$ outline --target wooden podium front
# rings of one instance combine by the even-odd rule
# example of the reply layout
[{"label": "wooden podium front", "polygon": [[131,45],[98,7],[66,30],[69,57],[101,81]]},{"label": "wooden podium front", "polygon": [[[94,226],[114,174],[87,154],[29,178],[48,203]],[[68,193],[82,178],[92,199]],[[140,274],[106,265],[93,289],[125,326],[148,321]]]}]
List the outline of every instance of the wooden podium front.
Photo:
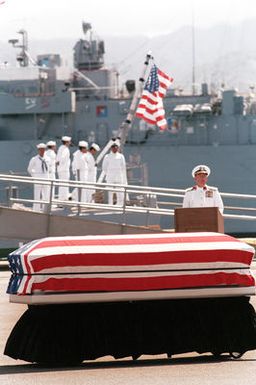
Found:
[{"label": "wooden podium front", "polygon": [[224,220],[222,215],[217,207],[205,207],[201,208],[179,208],[175,209],[175,232],[202,232],[206,231],[224,233]]}]

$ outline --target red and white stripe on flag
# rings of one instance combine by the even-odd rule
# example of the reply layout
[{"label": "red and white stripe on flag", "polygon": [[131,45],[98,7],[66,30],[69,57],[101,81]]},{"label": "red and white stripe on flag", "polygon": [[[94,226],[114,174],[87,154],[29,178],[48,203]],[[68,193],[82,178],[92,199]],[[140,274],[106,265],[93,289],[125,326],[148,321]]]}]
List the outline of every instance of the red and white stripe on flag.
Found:
[{"label": "red and white stripe on flag", "polygon": [[143,91],[142,96],[136,111],[136,116],[144,120],[148,123],[153,125],[157,125],[161,130],[165,130],[167,127],[167,122],[165,118],[165,112],[162,99],[165,97],[167,89],[168,89],[173,79],[162,71],[157,68],[157,75],[158,85],[157,89],[151,89],[146,85]]},{"label": "red and white stripe on flag", "polygon": [[27,295],[39,292],[69,293],[78,292],[109,292],[171,290],[192,288],[233,287],[255,287],[254,278],[250,270],[250,266],[254,253],[254,248],[227,235],[215,233],[192,233],[160,234],[117,235],[103,236],[67,237],[45,238],[23,246],[9,255],[9,261],[12,266],[16,265],[18,273],[15,273],[9,290],[9,294]]}]

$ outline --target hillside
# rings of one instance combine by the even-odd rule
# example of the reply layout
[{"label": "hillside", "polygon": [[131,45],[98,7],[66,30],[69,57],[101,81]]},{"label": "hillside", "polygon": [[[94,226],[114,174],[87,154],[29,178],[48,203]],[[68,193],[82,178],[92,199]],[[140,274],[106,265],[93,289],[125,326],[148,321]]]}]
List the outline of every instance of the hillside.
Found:
[{"label": "hillside", "polygon": [[[249,20],[241,24],[232,26],[226,25],[220,25],[207,29],[195,29],[195,70],[197,83],[205,82],[219,86],[222,82],[228,87],[235,87],[244,91],[256,83],[256,45],[254,37],[256,33],[256,25],[255,20]],[[156,64],[175,78],[175,86],[187,89],[191,87],[192,69],[192,46],[191,27],[184,27],[172,33],[151,38],[144,36],[120,37],[108,36],[102,37],[105,41],[106,54],[105,59],[106,65],[117,68],[123,81],[129,79],[137,79],[140,75],[141,70],[146,53],[151,50],[155,59]],[[61,53],[64,65],[72,67],[72,50],[76,41],[72,39],[44,40],[33,40],[33,36],[29,36],[29,52],[34,57],[41,53]],[[0,62],[7,61],[14,64],[16,51],[6,42],[0,42]]]}]

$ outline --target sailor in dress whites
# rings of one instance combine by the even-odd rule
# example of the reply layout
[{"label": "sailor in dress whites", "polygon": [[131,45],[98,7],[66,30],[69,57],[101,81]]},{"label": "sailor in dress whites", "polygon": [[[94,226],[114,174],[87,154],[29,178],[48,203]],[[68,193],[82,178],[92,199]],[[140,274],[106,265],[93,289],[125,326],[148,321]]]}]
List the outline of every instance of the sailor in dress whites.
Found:
[{"label": "sailor in dress whites", "polygon": [[[62,145],[59,147],[56,158],[56,162],[57,168],[58,178],[62,180],[70,180],[70,152],[69,147],[71,143],[71,137],[67,136],[63,136],[61,140],[62,140]],[[68,200],[69,198],[69,188],[64,186],[60,186],[59,189],[59,196],[58,196],[60,200]]]},{"label": "sailor in dress whites", "polygon": [[[38,153],[36,156],[32,157],[29,163],[27,170],[31,177],[36,178],[40,178],[49,179],[50,160],[45,154],[46,146],[44,143],[40,143],[37,145]],[[47,202],[49,199],[49,186],[41,184],[35,183],[34,186],[34,200],[38,201],[42,200]],[[38,202],[33,204],[33,211],[44,211],[45,205]]]},{"label": "sailor in dress whites", "polygon": [[206,184],[211,171],[209,167],[205,165],[197,165],[192,171],[192,175],[195,181],[195,186],[191,187],[186,190],[183,202],[183,208],[198,207],[218,207],[221,213],[223,214],[224,207],[222,199],[218,190],[216,187],[209,186]]},{"label": "sailor in dress whites", "polygon": [[[120,141],[115,141],[111,147],[111,152],[104,157],[103,161],[102,168],[106,176],[107,183],[116,184],[127,184],[126,163],[124,155],[119,152],[120,145]],[[117,191],[116,194],[117,200],[116,204],[122,206],[124,202],[124,193]],[[108,196],[108,203],[113,206],[113,191],[109,191]]]},{"label": "sailor in dress whites", "polygon": [[49,178],[50,179],[56,179],[56,142],[54,141],[48,141],[46,144],[47,148],[45,152],[45,155],[50,159]]},{"label": "sailor in dress whites", "polygon": [[[86,154],[87,164],[88,162],[88,182],[96,183],[97,175],[97,168],[96,163],[95,156],[98,151],[100,151],[100,147],[96,143],[92,143],[89,150]],[[93,195],[95,192],[96,191],[92,189],[88,189],[87,192],[87,201],[88,203],[92,203],[93,201]]]},{"label": "sailor in dress whites", "polygon": [[[77,169],[78,171],[77,164],[77,158],[79,155],[81,151],[81,144],[86,144],[86,148],[88,145],[89,144],[85,141],[81,140],[78,144],[78,148],[73,154],[73,158],[71,164],[71,168],[73,176],[76,181],[80,180],[80,175],[77,175]],[[78,201],[78,188],[74,188],[72,192],[72,200],[77,201]]]},{"label": "sailor in dress whites", "polygon": [[[79,150],[76,155],[73,162],[72,167],[75,170],[76,180],[86,182],[88,181],[88,164],[86,156],[88,147],[88,142],[86,141],[79,141],[78,146],[79,146]],[[79,200],[79,195],[80,197],[80,201],[86,203],[87,201],[87,196],[88,194],[87,189],[83,188],[84,189],[80,189],[80,194],[78,191],[78,195],[77,200]]]}]

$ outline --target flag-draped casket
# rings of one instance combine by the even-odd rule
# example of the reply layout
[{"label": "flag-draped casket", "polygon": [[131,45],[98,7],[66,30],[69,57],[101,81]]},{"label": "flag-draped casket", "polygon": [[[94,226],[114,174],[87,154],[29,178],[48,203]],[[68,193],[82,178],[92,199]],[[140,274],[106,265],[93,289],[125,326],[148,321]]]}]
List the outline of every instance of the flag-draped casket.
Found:
[{"label": "flag-draped casket", "polygon": [[228,235],[216,233],[180,233],[167,234],[121,235],[72,237],[45,238],[28,243],[9,255],[9,260],[12,276],[8,289],[12,301],[31,303],[86,302],[183,298],[253,295],[255,291],[255,281],[249,268],[255,251],[252,247]]},{"label": "flag-draped casket", "polygon": [[12,275],[8,289],[12,301],[29,304],[28,308],[13,328],[5,347],[5,354],[16,359],[47,364],[71,364],[110,355],[116,358],[131,356],[135,359],[144,354],[173,354],[189,352],[211,352],[215,355],[234,352],[243,353],[256,347],[256,320],[254,308],[249,302],[249,296],[255,292],[254,280],[250,267],[254,252],[253,248],[227,235],[212,233],[160,234],[44,238],[27,244],[11,254],[9,258]]}]

